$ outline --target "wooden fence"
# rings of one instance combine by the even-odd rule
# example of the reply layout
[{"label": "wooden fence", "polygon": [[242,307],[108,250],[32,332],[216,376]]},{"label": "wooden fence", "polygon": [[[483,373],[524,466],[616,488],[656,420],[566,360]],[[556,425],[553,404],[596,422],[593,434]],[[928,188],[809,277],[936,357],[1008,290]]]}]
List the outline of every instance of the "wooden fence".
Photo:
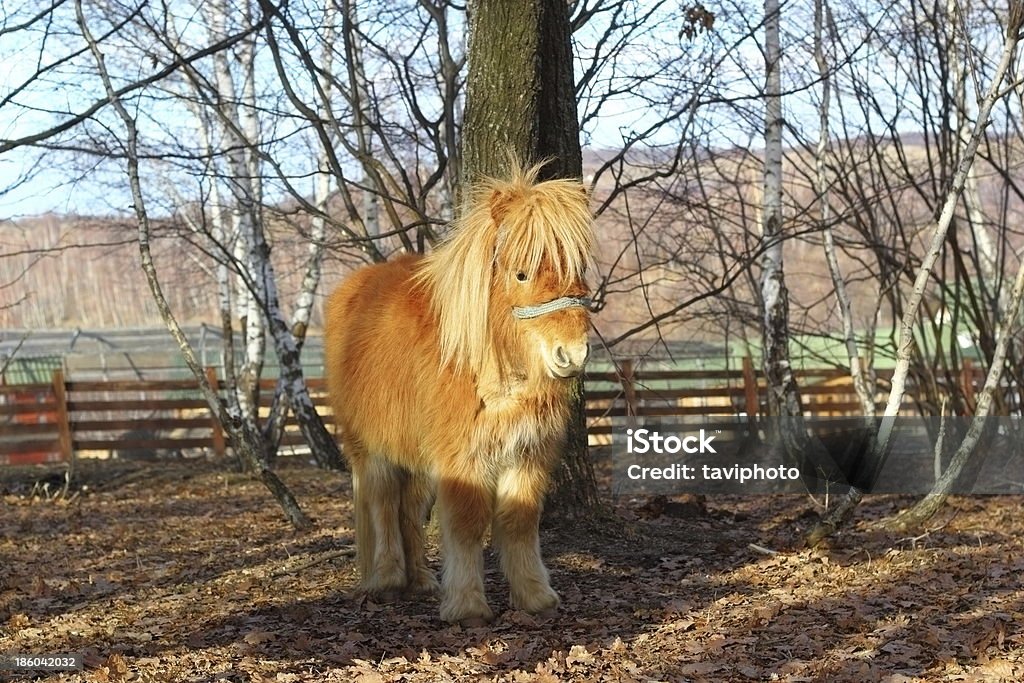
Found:
[{"label": "wooden fence", "polygon": [[[196,449],[210,449],[221,455],[226,447],[224,435],[192,380],[67,381],[60,370],[54,372],[50,383],[0,386],[0,465],[66,461],[72,454],[150,458],[158,451],[186,453]],[[615,420],[631,417],[722,417],[755,419],[764,414],[765,390],[763,378],[748,358],[743,360],[742,367],[734,370],[636,370],[630,361],[621,362],[618,372],[594,372],[586,375],[586,412],[591,443],[606,442]],[[807,415],[826,416],[856,415],[861,411],[847,373],[838,369],[802,370],[796,373]],[[309,389],[326,422],[332,423],[322,379],[309,379]],[[298,445],[303,441],[293,420],[288,423],[283,446]],[[268,411],[275,381],[262,382],[261,410]],[[883,388],[888,377],[879,373]],[[211,369],[208,374],[213,382],[217,380]]]}]

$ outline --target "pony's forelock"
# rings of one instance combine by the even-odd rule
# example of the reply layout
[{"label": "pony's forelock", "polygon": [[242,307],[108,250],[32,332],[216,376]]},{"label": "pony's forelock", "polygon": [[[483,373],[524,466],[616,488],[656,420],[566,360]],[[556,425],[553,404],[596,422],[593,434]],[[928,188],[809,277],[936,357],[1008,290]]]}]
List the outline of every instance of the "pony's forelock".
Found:
[{"label": "pony's forelock", "polygon": [[417,282],[429,292],[432,309],[437,318],[442,363],[475,370],[481,367],[487,352],[492,276],[498,257],[512,268],[523,268],[533,275],[546,260],[562,280],[569,282],[583,280],[593,247],[592,216],[586,191],[578,180],[553,180],[536,182],[541,165],[527,168],[516,167],[507,179],[486,179],[471,190],[461,217],[452,226],[450,237],[424,260],[417,277]]}]

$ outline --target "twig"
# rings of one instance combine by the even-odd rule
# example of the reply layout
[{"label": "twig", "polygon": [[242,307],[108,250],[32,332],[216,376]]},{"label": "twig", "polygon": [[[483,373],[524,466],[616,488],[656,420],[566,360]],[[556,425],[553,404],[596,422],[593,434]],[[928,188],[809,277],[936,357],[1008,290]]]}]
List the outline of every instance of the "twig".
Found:
[{"label": "twig", "polygon": [[933,455],[933,469],[934,483],[938,483],[942,474],[942,454],[946,429],[946,409],[948,397],[943,396],[942,403],[940,409],[940,422],[939,429]]},{"label": "twig", "polygon": [[780,554],[778,551],[765,547],[752,543],[748,544],[748,548],[753,551],[760,554],[770,556],[775,556]]},{"label": "twig", "polygon": [[293,566],[281,568],[270,574],[271,578],[278,578],[282,576],[291,575],[327,561],[343,557],[347,557],[355,554],[356,550],[355,546],[348,546],[331,552],[321,554],[311,559]]},{"label": "twig", "polygon": [[7,354],[0,358],[0,378],[4,375],[27,339],[31,336],[32,332],[28,331],[20,338],[12,350]]}]

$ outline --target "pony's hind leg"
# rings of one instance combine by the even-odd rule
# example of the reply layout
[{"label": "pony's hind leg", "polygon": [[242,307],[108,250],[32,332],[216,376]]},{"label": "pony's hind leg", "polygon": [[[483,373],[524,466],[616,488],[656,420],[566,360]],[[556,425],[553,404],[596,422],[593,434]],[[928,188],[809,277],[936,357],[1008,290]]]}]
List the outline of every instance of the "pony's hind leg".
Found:
[{"label": "pony's hind leg", "polygon": [[373,572],[373,562],[375,538],[371,509],[367,495],[366,471],[369,458],[365,448],[360,441],[342,435],[343,451],[352,473],[353,498],[356,550],[361,586]]},{"label": "pony's hind leg", "polygon": [[403,482],[401,498],[401,532],[404,548],[408,590],[413,593],[435,593],[440,588],[434,573],[427,565],[424,544],[424,529],[434,502],[434,483],[425,473],[412,473]]},{"label": "pony's hind leg", "polygon": [[483,538],[491,518],[492,494],[482,484],[454,479],[441,479],[438,489],[438,504],[442,534],[442,551],[443,555],[441,619],[453,623],[458,622],[466,626],[478,626],[492,621],[493,614],[486,601],[483,584]]},{"label": "pony's hind leg", "polygon": [[391,600],[404,590],[407,584],[405,560],[400,522],[401,497],[403,482],[409,475],[401,468],[374,454],[367,454],[358,470],[354,467],[354,484],[356,503],[357,541],[361,572],[361,587],[364,592]]},{"label": "pony's hind leg", "polygon": [[540,467],[523,465],[504,471],[498,481],[492,539],[499,552],[501,565],[510,585],[512,607],[536,614],[552,612],[559,605],[559,598],[550,585],[548,572],[541,559],[538,530],[547,475]]}]

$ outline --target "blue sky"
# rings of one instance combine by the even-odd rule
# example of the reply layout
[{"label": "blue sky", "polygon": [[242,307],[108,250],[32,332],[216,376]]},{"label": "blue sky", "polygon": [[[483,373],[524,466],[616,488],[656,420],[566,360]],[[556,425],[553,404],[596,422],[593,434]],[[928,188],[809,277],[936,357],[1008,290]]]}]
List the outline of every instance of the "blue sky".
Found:
[{"label": "blue sky", "polygon": [[[123,169],[119,162],[96,163],[87,157],[60,154],[41,158],[41,150],[27,148],[0,155],[0,190],[28,172],[32,180],[0,196],[0,219],[50,212],[63,213],[106,214],[127,211],[130,205]],[[733,110],[711,108],[703,115],[700,134],[716,146],[760,146],[759,104],[756,98],[762,66],[758,45],[744,32],[756,32],[756,26],[737,19],[730,23],[719,21],[715,28],[720,54],[713,61],[699,45],[693,46],[695,59],[679,73],[670,70],[658,74],[659,85],[671,87],[672,79],[700,81],[702,68],[714,68],[715,87],[723,94],[750,96],[743,119]],[[90,70],[91,57],[85,55],[53,77],[51,85],[44,83],[17,96],[24,108],[0,107],[0,138],[8,139],[43,129],[60,117],[50,111],[82,109],[102,92],[97,79],[81,77],[81,72]],[[623,133],[643,128],[658,118],[658,112],[650,108],[640,92],[628,92],[606,103],[583,137],[594,147],[616,148],[622,144]],[[7,92],[35,72],[38,63],[48,63],[63,54],[61,40],[36,44],[34,35],[15,33],[0,40],[0,95]],[[665,27],[669,23],[648,30],[643,39],[620,58],[627,69],[655,68],[667,51],[686,49]],[[164,136],[189,135],[184,107],[157,103],[166,93],[149,89],[151,111],[144,112],[140,123],[145,134]],[[807,48],[806,4],[794,3],[787,11],[792,24],[785,55],[784,73],[806,73],[813,68]],[[799,124],[801,134],[811,139],[817,135],[817,118],[814,109],[818,91],[813,88],[785,97],[786,118]],[[884,86],[878,89],[883,101],[893,89],[883,80],[900,79],[898,67],[892,63],[883,74],[884,60],[879,61],[867,77]],[[146,72],[148,60],[128,55],[116,61],[116,68],[130,76]],[[291,172],[304,173],[309,162],[301,146],[281,156]],[[103,125],[121,131],[120,123],[106,111],[90,124],[94,133],[102,133]],[[673,144],[679,136],[679,128],[672,125],[653,139],[656,144]],[[576,36],[581,53],[589,49],[596,40],[585,32]],[[82,46],[70,27],[63,40]],[[861,59],[869,49],[877,54],[881,48],[876,45],[858,53]],[[908,111],[908,128],[913,130],[913,113]],[[274,79],[268,62],[264,77]],[[118,59],[117,45],[106,47]],[[191,20],[185,8],[182,21]],[[714,67],[704,67],[705,56]],[[793,81],[783,87],[799,85]]]}]

